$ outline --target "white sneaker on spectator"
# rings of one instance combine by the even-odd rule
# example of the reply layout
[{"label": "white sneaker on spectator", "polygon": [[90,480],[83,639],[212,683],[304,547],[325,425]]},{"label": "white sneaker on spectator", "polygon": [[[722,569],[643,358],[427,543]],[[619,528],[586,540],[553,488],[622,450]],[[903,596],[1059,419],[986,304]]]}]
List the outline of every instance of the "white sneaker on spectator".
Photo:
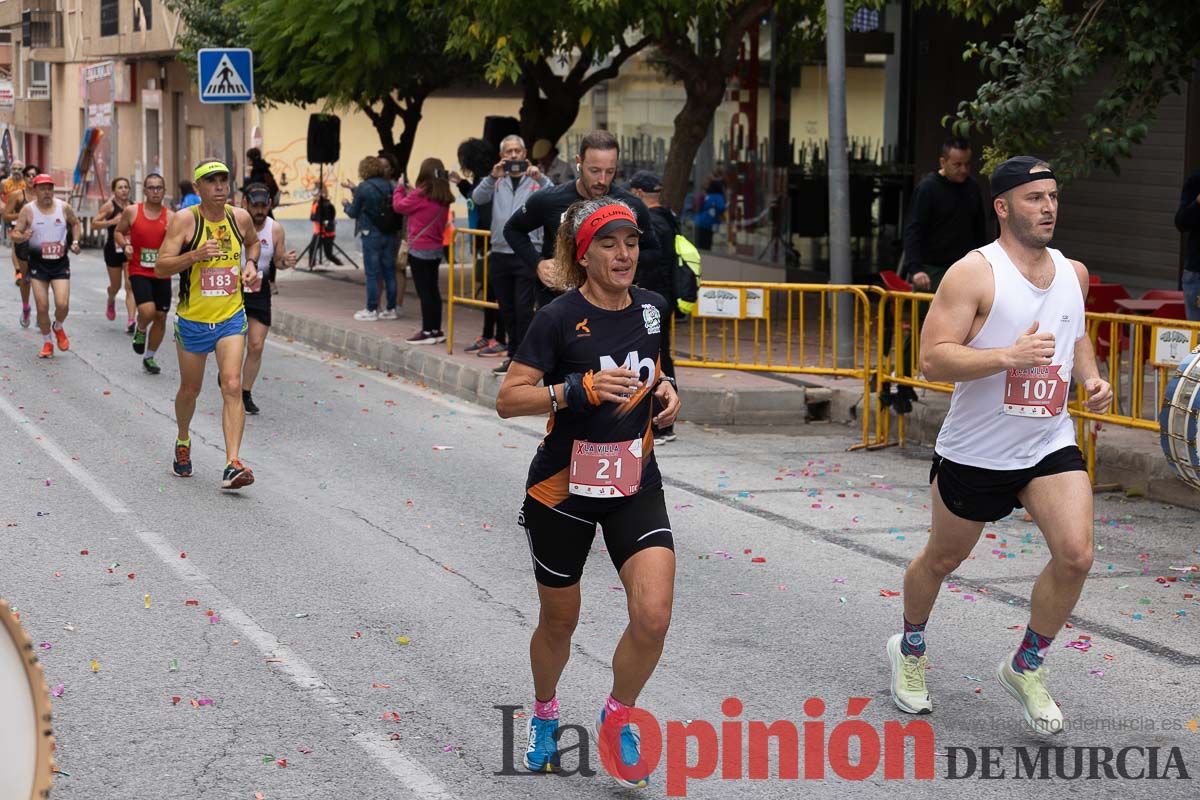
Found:
[{"label": "white sneaker on spectator", "polygon": [[354,313],[354,319],[360,321],[377,321],[380,317],[379,312],[367,309],[363,309]]},{"label": "white sneaker on spectator", "polygon": [[378,312],[378,319],[383,320],[394,320],[399,319],[399,312],[394,308]]}]

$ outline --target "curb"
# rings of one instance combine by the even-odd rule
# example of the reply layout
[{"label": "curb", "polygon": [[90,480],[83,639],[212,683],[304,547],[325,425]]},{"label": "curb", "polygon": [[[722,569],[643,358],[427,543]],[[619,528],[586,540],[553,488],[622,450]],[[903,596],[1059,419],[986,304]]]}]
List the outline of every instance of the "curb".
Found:
[{"label": "curb", "polygon": [[[344,355],[365,364],[481,405],[493,407],[501,380],[491,373],[491,366],[475,367],[452,358],[438,346],[415,346],[382,339],[281,309],[274,308],[272,328],[274,332],[319,349]],[[827,418],[830,401],[836,392],[826,389],[791,386],[749,389],[689,389],[684,386],[686,401],[680,419],[695,424],[724,425],[772,425],[805,423],[811,418]],[[835,421],[851,422],[850,413],[834,416]]]}]

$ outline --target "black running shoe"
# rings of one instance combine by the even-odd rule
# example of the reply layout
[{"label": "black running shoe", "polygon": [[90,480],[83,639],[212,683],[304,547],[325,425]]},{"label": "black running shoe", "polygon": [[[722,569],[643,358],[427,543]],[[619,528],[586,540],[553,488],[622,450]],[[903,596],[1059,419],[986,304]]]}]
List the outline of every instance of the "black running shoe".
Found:
[{"label": "black running shoe", "polygon": [[145,354],[147,336],[145,331],[137,330],[133,333],[132,346],[133,351],[138,354]]},{"label": "black running shoe", "polygon": [[223,473],[222,488],[235,490],[249,485],[253,483],[255,479],[252,471],[238,460],[234,460],[227,465]]},{"label": "black running shoe", "polygon": [[504,375],[508,372],[512,359],[507,357],[500,365],[492,370],[492,373],[496,375]]},{"label": "black running shoe", "polygon": [[257,415],[260,411],[259,407],[255,404],[252,398],[251,391],[247,390],[243,390],[242,394],[244,407],[247,414],[253,415]]}]

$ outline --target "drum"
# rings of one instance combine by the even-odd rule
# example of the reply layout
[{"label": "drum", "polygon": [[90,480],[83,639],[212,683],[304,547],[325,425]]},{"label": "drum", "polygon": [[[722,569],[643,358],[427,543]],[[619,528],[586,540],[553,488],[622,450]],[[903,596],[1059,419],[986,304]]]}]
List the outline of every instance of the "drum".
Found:
[{"label": "drum", "polygon": [[51,726],[50,695],[31,640],[5,601],[0,598],[0,755],[0,800],[39,800],[49,797],[54,767],[53,757],[54,741]]},{"label": "drum", "polygon": [[1197,450],[1198,440],[1198,423],[1200,419],[1200,346],[1182,361],[1167,386],[1164,402],[1159,417],[1161,447],[1180,479],[1193,488],[1200,489],[1200,455]]}]

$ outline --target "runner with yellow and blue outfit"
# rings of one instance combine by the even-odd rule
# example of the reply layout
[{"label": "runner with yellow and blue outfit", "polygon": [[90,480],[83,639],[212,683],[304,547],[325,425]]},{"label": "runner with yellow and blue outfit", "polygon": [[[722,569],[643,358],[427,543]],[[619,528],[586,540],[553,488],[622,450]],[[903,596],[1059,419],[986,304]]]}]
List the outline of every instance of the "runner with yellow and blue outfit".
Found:
[{"label": "runner with yellow and blue outfit", "polygon": [[244,355],[247,326],[241,285],[254,282],[260,246],[250,215],[244,210],[226,204],[230,193],[229,169],[222,162],[210,160],[199,163],[194,172],[195,186],[202,203],[172,217],[154,270],[160,278],[180,274],[180,283],[175,330],[180,370],[180,387],[175,404],[179,434],[175,444],[174,475],[190,478],[192,472],[189,427],[201,387],[208,353],[215,353],[224,405],[222,418],[227,457],[221,488],[238,489],[253,483],[254,475],[238,458],[245,417],[241,388],[241,367]]}]

